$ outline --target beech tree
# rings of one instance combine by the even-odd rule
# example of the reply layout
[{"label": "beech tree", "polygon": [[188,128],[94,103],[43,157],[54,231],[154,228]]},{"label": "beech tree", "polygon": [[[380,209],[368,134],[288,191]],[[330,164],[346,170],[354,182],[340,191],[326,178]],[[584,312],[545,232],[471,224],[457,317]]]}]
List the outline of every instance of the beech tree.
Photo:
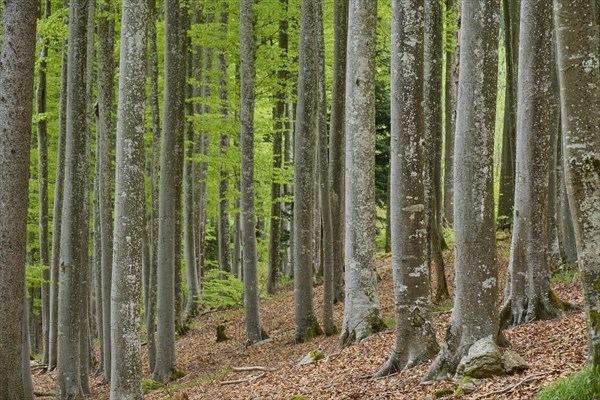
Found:
[{"label": "beech tree", "polygon": [[145,200],[144,176],[145,170],[144,141],[144,106],[146,98],[145,84],[146,70],[148,5],[146,0],[124,0],[122,6],[121,36],[118,113],[117,118],[117,139],[115,204],[114,247],[111,305],[112,315],[112,344],[111,399],[142,399],[141,380],[142,376],[140,350],[140,306],[143,232],[146,226],[145,208],[140,206]]},{"label": "beech tree", "polygon": [[240,51],[241,73],[241,103],[240,116],[241,130],[240,135],[241,169],[242,177],[241,182],[242,234],[244,261],[244,308],[247,340],[252,344],[264,339],[260,321],[256,241],[256,221],[254,195],[254,120],[256,69],[256,32],[254,10],[255,0],[240,0]]},{"label": "beech tree", "polygon": [[2,19],[2,38],[0,50],[0,130],[0,209],[0,256],[0,273],[2,277],[0,281],[0,399],[12,400],[31,399],[33,392],[26,393],[24,386],[23,366],[25,361],[29,370],[29,359],[22,359],[22,343],[27,331],[23,330],[24,313],[26,309],[25,292],[26,237],[28,202],[29,145],[31,133],[31,121],[33,110],[33,96],[37,7],[38,2],[33,0],[3,2]]},{"label": "beech tree", "polygon": [[345,274],[346,282],[344,315],[341,340],[343,345],[362,340],[383,327],[377,290],[375,227],[376,214],[375,205],[374,169],[375,143],[375,55],[377,3],[369,0],[352,0],[349,4],[348,41],[346,92],[346,130],[345,213],[346,218],[345,239]]},{"label": "beech tree", "polygon": [[453,375],[460,361],[474,342],[490,335],[498,335],[498,315],[496,304],[498,293],[498,275],[494,215],[493,182],[493,150],[495,127],[497,70],[498,53],[497,49],[499,4],[492,2],[477,2],[463,1],[462,6],[460,45],[461,50],[457,118],[454,161],[454,212],[456,281],[454,306],[443,346],[424,379],[443,379]]},{"label": "beech tree", "polygon": [[317,55],[317,43],[314,33],[317,28],[316,23],[318,0],[303,0],[300,33],[298,96],[296,111],[295,146],[294,201],[294,257],[294,275],[295,315],[296,329],[295,338],[296,342],[303,342],[319,334],[321,330],[313,311],[313,292],[312,288],[314,255],[314,212],[316,204],[314,187],[316,175],[317,106],[318,102],[317,83],[317,66],[315,62]]},{"label": "beech tree", "polygon": [[87,217],[83,206],[88,178],[86,172],[88,167],[86,149],[87,104],[86,91],[81,89],[86,87],[88,11],[89,0],[71,0],[70,5],[69,18],[67,119],[65,163],[64,194],[62,213],[60,256],[58,333],[57,376],[58,389],[57,398],[62,399],[75,398],[82,395],[80,375],[80,306],[82,271],[84,271],[82,256],[82,231]]},{"label": "beech tree", "polygon": [[562,314],[550,287],[547,220],[550,143],[550,131],[553,127],[552,120],[552,94],[551,73],[552,51],[552,5],[546,1],[522,0],[520,36],[519,73],[516,155],[516,180],[510,263],[509,268],[510,272],[505,292],[505,302],[501,323],[504,327],[517,325],[534,320],[552,318]]},{"label": "beech tree", "polygon": [[567,193],[573,218],[583,286],[588,338],[588,362],[594,366],[600,365],[600,332],[598,323],[600,314],[600,252],[598,248],[600,241],[600,152],[600,132],[599,117],[597,111],[600,104],[598,52],[599,28],[595,19],[594,3],[589,0],[576,0],[570,1],[554,0],[554,18],[558,48],[558,64],[563,138],[562,143]]},{"label": "beech tree", "polygon": [[396,340],[391,354],[385,365],[375,376],[383,376],[403,369],[410,368],[433,357],[438,350],[433,323],[429,273],[426,246],[427,237],[426,222],[427,207],[425,193],[425,134],[423,77],[424,73],[424,11],[425,5],[423,0],[395,0],[392,4],[392,56],[391,107],[392,111],[391,126],[391,209],[392,261],[396,318]]},{"label": "beech tree", "polygon": [[182,267],[176,263],[177,242],[176,235],[178,230],[176,224],[181,215],[177,213],[177,198],[181,196],[181,181],[176,177],[182,172],[183,166],[184,103],[185,95],[186,67],[185,59],[186,47],[186,32],[185,11],[178,0],[168,0],[165,4],[165,60],[163,133],[161,151],[161,167],[158,240],[158,269],[157,278],[158,290],[156,360],[153,376],[153,380],[165,383],[170,380],[176,367],[175,338],[176,316],[175,295],[175,280],[176,270]]}]

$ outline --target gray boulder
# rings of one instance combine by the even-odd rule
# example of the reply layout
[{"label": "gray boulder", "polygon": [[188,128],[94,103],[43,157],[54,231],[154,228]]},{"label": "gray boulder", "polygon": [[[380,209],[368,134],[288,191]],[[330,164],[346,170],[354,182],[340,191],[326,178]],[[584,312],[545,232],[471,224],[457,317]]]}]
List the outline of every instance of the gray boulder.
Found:
[{"label": "gray boulder", "polygon": [[530,368],[526,361],[517,353],[513,351],[509,350],[505,350],[502,356],[502,364],[503,368],[507,374],[512,374],[516,372],[526,370]]},{"label": "gray boulder", "polygon": [[463,357],[457,369],[456,378],[460,379],[465,376],[469,376],[475,378],[485,378],[497,375],[504,375],[505,371],[502,364],[502,354],[495,341],[491,335],[474,343],[470,348],[467,355]]}]

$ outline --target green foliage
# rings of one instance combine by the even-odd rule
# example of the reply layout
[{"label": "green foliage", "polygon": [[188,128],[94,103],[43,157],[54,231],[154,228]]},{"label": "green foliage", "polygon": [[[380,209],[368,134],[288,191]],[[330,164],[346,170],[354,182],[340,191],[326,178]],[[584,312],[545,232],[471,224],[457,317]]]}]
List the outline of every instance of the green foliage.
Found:
[{"label": "green foliage", "polygon": [[558,283],[573,283],[581,278],[580,270],[576,268],[570,268],[568,269],[560,270],[552,275],[552,281]]},{"label": "green foliage", "polygon": [[204,293],[203,304],[206,308],[213,309],[217,309],[237,306],[241,306],[243,302],[243,282],[237,278],[232,274],[220,271],[217,269],[210,269],[205,273],[204,288]]},{"label": "green foliage", "polygon": [[144,379],[142,383],[142,387],[144,395],[145,394],[147,394],[155,390],[159,389],[163,387],[163,384],[159,382],[149,379]]},{"label": "green foliage", "polygon": [[536,400],[590,400],[600,398],[600,368],[589,366],[578,373],[566,378],[560,380],[545,388],[536,396]]},{"label": "green foliage", "polygon": [[443,313],[452,310],[453,306],[453,301],[450,299],[445,302],[441,304],[435,305],[434,309],[434,313]]}]

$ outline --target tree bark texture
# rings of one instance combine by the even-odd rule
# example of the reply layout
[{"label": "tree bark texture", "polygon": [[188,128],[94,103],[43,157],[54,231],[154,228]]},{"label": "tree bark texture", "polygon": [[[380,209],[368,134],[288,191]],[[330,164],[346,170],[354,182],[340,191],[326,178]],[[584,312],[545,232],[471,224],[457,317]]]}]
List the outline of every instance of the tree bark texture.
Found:
[{"label": "tree bark texture", "polygon": [[392,260],[396,322],[396,338],[392,353],[383,367],[376,375],[382,376],[415,366],[434,356],[438,351],[433,322],[428,260],[426,249],[427,233],[427,208],[425,195],[426,141],[425,103],[423,97],[427,97],[427,91],[423,90],[425,70],[423,55],[427,40],[425,33],[425,17],[428,13],[423,0],[395,0],[392,4],[392,58],[391,105],[392,109],[391,126],[391,191]]},{"label": "tree bark texture", "polygon": [[493,186],[493,156],[495,124],[497,72],[498,53],[497,49],[499,4],[492,2],[480,2],[462,1],[460,73],[455,145],[454,184],[455,267],[456,271],[455,302],[443,347],[427,373],[425,379],[444,379],[454,374],[459,362],[476,340],[498,333],[498,313],[496,307],[498,291],[498,273],[495,232]]},{"label": "tree bark texture", "polygon": [[176,316],[175,285],[176,270],[181,266],[176,264],[177,220],[181,218],[177,211],[177,198],[181,196],[181,185],[177,185],[179,176],[182,172],[184,123],[185,109],[184,109],[186,74],[185,54],[186,50],[186,30],[185,16],[179,0],[168,0],[165,4],[165,62],[163,126],[161,153],[161,167],[158,240],[158,266],[157,281],[158,285],[156,363],[153,375],[154,380],[164,383],[169,381],[176,366],[175,339]]},{"label": "tree bark texture", "polygon": [[111,306],[112,314],[112,344],[111,399],[120,400],[141,400],[143,396],[141,385],[142,374],[140,348],[140,306],[143,241],[143,234],[146,224],[145,207],[139,207],[146,201],[145,185],[144,115],[146,96],[145,85],[146,73],[148,0],[124,0],[122,6],[119,93],[117,127],[114,245]]},{"label": "tree bark texture", "polygon": [[26,240],[28,201],[29,147],[33,103],[37,2],[33,0],[3,2],[2,16],[2,40],[0,50],[0,133],[0,205],[0,274],[2,278],[0,282],[0,400],[19,400],[27,398],[24,389],[22,349],[23,340],[29,340],[24,329],[24,314],[27,310],[24,303],[25,294]]},{"label": "tree bark texture", "polygon": [[295,316],[296,327],[295,338],[296,342],[304,342],[321,332],[313,310],[313,299],[314,231],[314,212],[316,203],[314,187],[316,175],[317,107],[318,102],[317,83],[317,42],[314,35],[317,29],[316,12],[319,0],[303,0],[300,32],[299,67],[298,90],[296,113],[295,143],[294,190],[294,274]]},{"label": "tree bark texture", "polygon": [[80,376],[80,303],[82,272],[87,270],[83,265],[82,242],[86,216],[83,208],[85,188],[88,183],[87,168],[87,96],[85,91],[87,62],[88,0],[71,0],[70,5],[69,19],[67,123],[64,194],[61,231],[58,335],[57,376],[57,399],[71,399],[82,395]]},{"label": "tree bark texture", "polygon": [[521,0],[521,9],[520,46],[518,80],[520,84],[518,89],[515,197],[513,221],[513,234],[511,243],[510,272],[506,290],[509,294],[502,313],[501,327],[511,327],[535,320],[553,318],[563,313],[551,302],[551,294],[548,255],[547,218],[550,142],[552,126],[552,90],[551,73],[552,51],[552,4],[543,0]]},{"label": "tree bark texture", "polygon": [[345,213],[345,279],[346,283],[344,315],[341,338],[342,345],[366,338],[383,327],[377,290],[375,226],[376,221],[375,198],[375,106],[375,56],[377,5],[374,1],[352,0],[349,4],[347,65],[346,86],[346,130]]},{"label": "tree bark texture", "polygon": [[554,0],[554,12],[558,49],[558,64],[561,105],[565,177],[570,207],[573,218],[583,286],[585,311],[588,323],[588,362],[594,366],[600,365],[600,152],[600,130],[598,110],[600,104],[598,52],[599,28],[596,22],[593,2],[589,0],[576,0],[570,1]]},{"label": "tree bark texture", "polygon": [[256,223],[254,193],[254,119],[256,72],[256,23],[254,11],[255,0],[240,0],[240,51],[241,73],[241,107],[240,111],[241,133],[241,142],[240,146],[241,158],[241,171],[242,175],[241,184],[242,236],[244,260],[244,306],[247,340],[251,343],[255,343],[263,339],[260,320],[259,307],[256,238]]},{"label": "tree bark texture", "polygon": [[344,219],[345,203],[345,190],[344,186],[345,180],[345,131],[346,83],[348,20],[348,14],[349,0],[336,0],[334,10],[334,55],[333,76],[330,119],[329,176],[331,188],[331,205],[334,243],[333,247],[334,255],[334,302],[344,301],[344,243],[345,223]]}]

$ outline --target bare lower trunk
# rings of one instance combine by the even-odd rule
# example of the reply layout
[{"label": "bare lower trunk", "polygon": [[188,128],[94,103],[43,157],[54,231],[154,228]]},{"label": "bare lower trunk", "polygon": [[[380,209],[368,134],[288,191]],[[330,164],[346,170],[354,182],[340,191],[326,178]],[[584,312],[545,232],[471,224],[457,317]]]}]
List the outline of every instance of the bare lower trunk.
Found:
[{"label": "bare lower trunk", "polygon": [[564,163],[567,191],[575,228],[575,233],[584,293],[584,300],[588,331],[588,362],[596,368],[600,363],[600,252],[598,246],[600,242],[600,155],[598,151],[600,147],[600,128],[598,110],[600,103],[600,94],[598,90],[599,72],[598,60],[599,28],[594,17],[594,7],[592,2],[585,0],[554,0],[555,22],[557,36],[559,81],[561,92],[561,101]]},{"label": "bare lower trunk", "polygon": [[[456,277],[455,302],[443,346],[424,379],[444,379],[454,374],[461,358],[466,354],[473,343],[482,338],[498,333],[498,316],[496,305],[498,290],[498,274],[494,214],[493,181],[493,156],[495,124],[497,74],[498,3],[493,2],[465,2],[462,7],[460,76],[455,145],[454,192],[455,261]],[[476,130],[478,135],[471,134]]]},{"label": "bare lower trunk", "polygon": [[362,340],[383,327],[377,290],[375,227],[375,170],[375,47],[377,4],[371,1],[353,0],[349,3],[348,60],[346,82],[346,129],[345,214],[346,218],[345,237],[345,249],[346,283],[344,317],[341,336],[342,345]]}]

